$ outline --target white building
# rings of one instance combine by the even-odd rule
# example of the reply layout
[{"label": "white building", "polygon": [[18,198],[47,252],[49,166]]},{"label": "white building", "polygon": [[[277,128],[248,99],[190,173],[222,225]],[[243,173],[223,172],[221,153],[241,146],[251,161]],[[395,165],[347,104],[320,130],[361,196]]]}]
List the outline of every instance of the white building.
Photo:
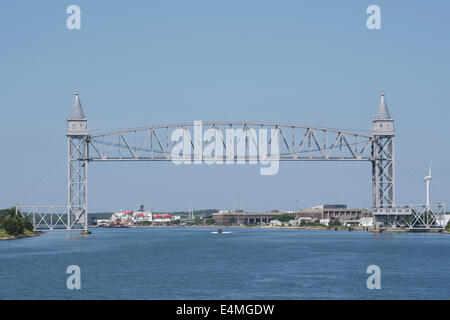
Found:
[{"label": "white building", "polygon": [[154,214],[153,217],[153,223],[169,223],[174,222],[181,219],[181,217],[179,216],[174,216],[170,214]]},{"label": "white building", "polygon": [[96,225],[99,226],[101,226],[109,224],[110,220],[106,219],[97,219],[96,221]]},{"label": "white building", "polygon": [[363,227],[373,227],[373,217],[364,217],[360,219],[359,220],[359,224]]},{"label": "white building", "polygon": [[301,226],[302,222],[304,221],[306,223],[312,223],[313,221],[314,220],[310,217],[299,217],[299,218],[292,220],[289,221],[289,224],[292,226]]},{"label": "white building", "polygon": [[306,223],[312,223],[313,221],[314,220],[310,217],[300,217],[293,220],[290,220],[288,223],[288,225],[295,226],[301,226],[303,221]]},{"label": "white building", "polygon": [[135,223],[148,222],[152,222],[153,218],[153,215],[151,209],[150,211],[146,211],[140,210],[141,211],[137,211],[133,212],[133,219]]},{"label": "white building", "polygon": [[284,224],[280,221],[278,220],[271,220],[270,223],[271,226],[280,226]]},{"label": "white building", "polygon": [[373,217],[364,217],[357,220],[343,220],[341,221],[344,226],[357,226],[368,227],[372,227],[373,225]]},{"label": "white building", "polygon": [[341,220],[342,223],[344,227],[358,226],[360,225],[360,221],[358,220]]},{"label": "white building", "polygon": [[148,222],[157,223],[170,223],[181,219],[181,216],[173,216],[170,214],[153,214],[151,210],[144,210],[143,209],[136,211],[122,211],[113,213],[109,222],[114,222],[118,221],[122,224],[128,225],[132,225],[138,223]]},{"label": "white building", "polygon": [[298,220],[299,225],[303,222],[301,221],[305,221],[305,223],[311,223],[313,222],[313,218],[309,217],[300,217],[297,219],[295,220]]},{"label": "white building", "polygon": [[111,217],[111,221],[113,222],[118,221],[122,223],[129,222],[133,215],[133,211],[121,211],[119,212],[113,213],[113,215]]}]

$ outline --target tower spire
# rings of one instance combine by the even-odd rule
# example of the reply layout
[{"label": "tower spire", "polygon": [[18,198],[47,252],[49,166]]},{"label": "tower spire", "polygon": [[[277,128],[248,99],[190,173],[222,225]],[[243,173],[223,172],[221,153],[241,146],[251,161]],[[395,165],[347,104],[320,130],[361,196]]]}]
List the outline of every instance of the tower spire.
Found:
[{"label": "tower spire", "polygon": [[375,118],[376,119],[392,119],[391,115],[390,114],[386,103],[384,91],[381,95],[381,99],[379,104]]},{"label": "tower spire", "polygon": [[394,120],[389,111],[387,105],[384,92],[381,95],[381,99],[375,116],[373,119],[372,134],[379,136],[391,136],[395,135],[394,124]]},{"label": "tower spire", "polygon": [[75,93],[75,100],[72,108],[72,112],[70,116],[71,119],[85,119],[85,117],[81,104],[79,97],[79,93],[77,90]]},{"label": "tower spire", "polygon": [[79,97],[79,93],[77,90],[75,93],[75,100],[73,104],[72,111],[70,115],[67,120],[68,125],[66,135],[71,136],[85,136],[89,134],[89,131],[87,127],[87,119],[83,111]]}]

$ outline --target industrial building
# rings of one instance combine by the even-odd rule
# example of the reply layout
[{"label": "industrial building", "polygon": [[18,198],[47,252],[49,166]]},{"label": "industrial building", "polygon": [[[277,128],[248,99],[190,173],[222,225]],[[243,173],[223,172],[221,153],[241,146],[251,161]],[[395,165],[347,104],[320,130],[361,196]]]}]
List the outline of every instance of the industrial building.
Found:
[{"label": "industrial building", "polygon": [[298,211],[289,211],[281,212],[277,210],[273,210],[269,212],[245,212],[242,210],[237,210],[233,211],[229,210],[220,210],[219,212],[211,214],[217,224],[237,224],[252,225],[268,223],[269,224],[273,220],[277,220],[276,217],[282,215],[292,215],[292,220],[299,219],[310,218],[311,220],[322,219],[329,219],[333,218],[345,220],[354,218],[371,217],[371,213],[366,209],[362,208],[347,208],[347,205],[333,205],[327,204],[305,209]]},{"label": "industrial building", "polygon": [[[269,223],[274,217],[286,214],[288,213],[281,213],[277,210],[273,210],[269,212],[245,212],[242,210],[237,210],[233,211],[229,210],[220,210],[220,211],[211,215],[217,224],[240,224],[249,225],[256,224]],[[295,213],[292,213],[293,219],[295,218]]]},{"label": "industrial building", "polygon": [[347,205],[334,205],[327,204],[323,205],[317,206],[311,208],[303,209],[297,213],[297,217],[310,217],[314,219],[328,219],[333,218],[342,219],[368,217],[372,216],[368,210],[364,208],[347,208]]}]

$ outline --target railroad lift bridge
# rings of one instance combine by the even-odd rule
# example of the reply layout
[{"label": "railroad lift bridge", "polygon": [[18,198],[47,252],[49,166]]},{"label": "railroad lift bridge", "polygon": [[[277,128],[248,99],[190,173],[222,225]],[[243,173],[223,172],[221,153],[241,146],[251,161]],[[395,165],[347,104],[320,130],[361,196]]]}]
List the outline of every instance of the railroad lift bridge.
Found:
[{"label": "railroad lift bridge", "polygon": [[[394,120],[388,109],[383,93],[373,122],[371,132],[367,134],[345,130],[288,124],[249,122],[212,122],[202,123],[203,128],[213,129],[215,142],[223,145],[225,155],[232,155],[234,161],[241,163],[251,163],[256,159],[250,156],[248,150],[256,145],[252,132],[263,129],[276,133],[279,155],[271,155],[271,161],[292,161],[296,162],[309,161],[367,161],[371,163],[372,181],[372,211],[374,218],[374,225],[378,228],[421,230],[444,229],[445,205],[441,203],[436,205],[399,205],[395,203],[395,137]],[[216,161],[223,155],[205,156],[201,152],[207,144],[202,138],[200,144],[194,139],[196,122],[168,125],[158,125],[94,134],[90,134],[87,124],[87,119],[82,108],[78,92],[76,92],[72,112],[67,120],[68,163],[67,184],[67,204],[59,206],[31,206],[17,205],[15,213],[32,218],[35,230],[88,230],[88,162],[128,161],[204,161]],[[175,143],[171,138],[175,130],[183,132],[184,146],[191,150],[180,157],[172,153]],[[226,143],[224,137],[228,128],[240,133],[236,138],[238,143],[245,143],[245,155],[236,155],[235,145]],[[267,149],[275,142],[269,139]],[[229,161],[228,157],[223,157],[224,162]]]}]

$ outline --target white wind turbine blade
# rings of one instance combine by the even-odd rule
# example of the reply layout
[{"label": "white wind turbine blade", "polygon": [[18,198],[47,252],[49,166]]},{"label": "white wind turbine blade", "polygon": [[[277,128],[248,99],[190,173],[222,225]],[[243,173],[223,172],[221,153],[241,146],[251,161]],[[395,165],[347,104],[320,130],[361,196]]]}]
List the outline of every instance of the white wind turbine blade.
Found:
[{"label": "white wind turbine blade", "polygon": [[432,161],[430,158],[430,163],[429,167],[428,176],[424,177],[424,182],[429,181],[427,180],[432,180],[431,169],[432,171]]},{"label": "white wind turbine blade", "polygon": [[431,175],[432,165],[432,160],[430,157],[429,175],[429,179],[432,179],[432,173]]}]

